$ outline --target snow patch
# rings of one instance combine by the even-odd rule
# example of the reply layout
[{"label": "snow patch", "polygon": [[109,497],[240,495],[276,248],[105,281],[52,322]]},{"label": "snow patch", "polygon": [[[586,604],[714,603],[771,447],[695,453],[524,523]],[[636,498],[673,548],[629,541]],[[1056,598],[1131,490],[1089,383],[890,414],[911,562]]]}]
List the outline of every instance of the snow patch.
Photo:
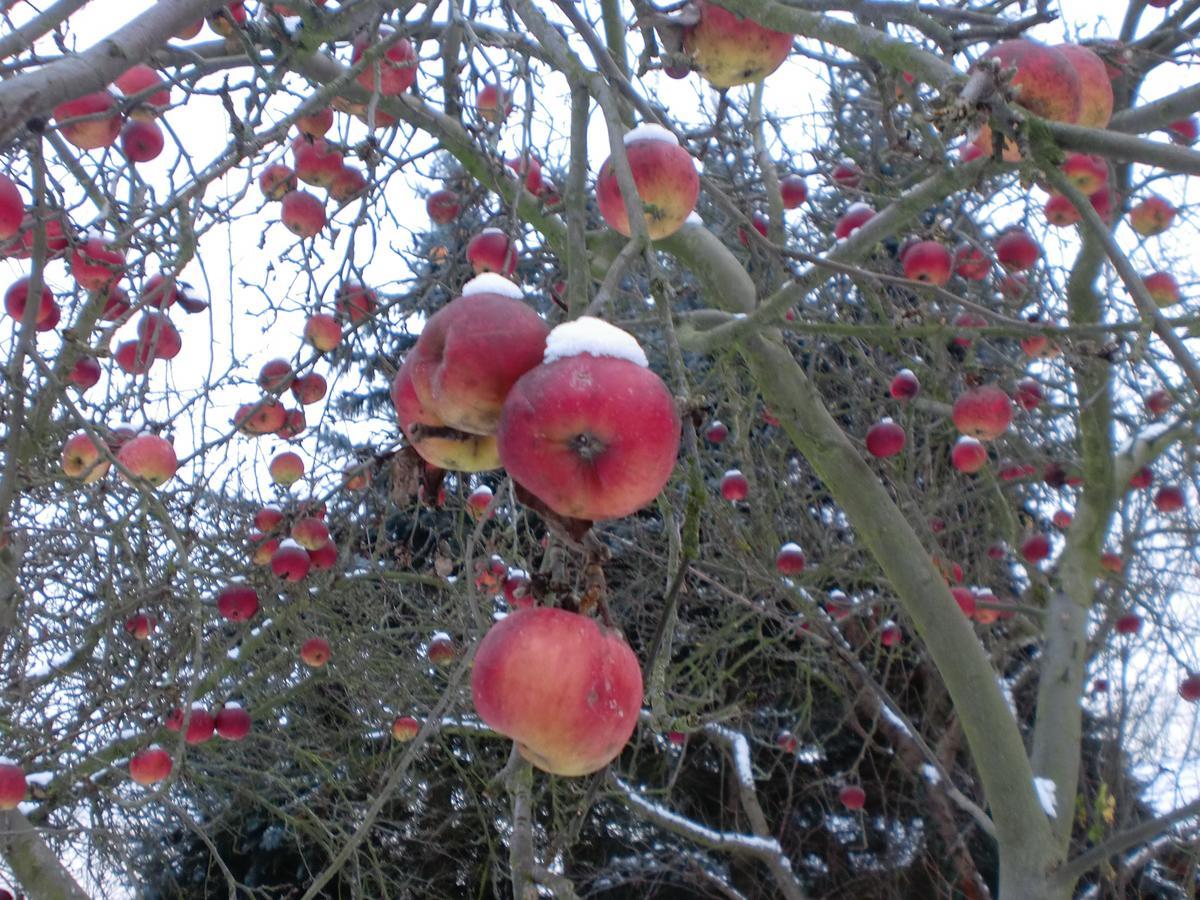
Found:
[{"label": "snow patch", "polygon": [[698,213],[693,210],[685,219],[685,224],[700,225],[704,224],[702,217]]},{"label": "snow patch", "polygon": [[781,547],[780,552],[802,552],[802,548],[795,542],[788,542]]},{"label": "snow patch", "polygon": [[549,334],[542,363],[549,364],[560,359],[586,354],[596,357],[612,357],[629,361],[643,367],[648,367],[648,359],[635,338],[630,334],[602,320],[587,315],[572,321],[558,325]]},{"label": "snow patch", "polygon": [[719,725],[711,725],[707,729],[730,745],[739,781],[746,788],[753,789],[754,781],[749,745],[744,735]]},{"label": "snow patch", "polygon": [[446,632],[440,631],[432,635],[430,640],[431,642],[440,640],[445,641],[450,641],[451,639],[450,635]]},{"label": "snow patch", "polygon": [[520,287],[510,280],[496,273],[487,272],[479,275],[469,281],[463,286],[461,294],[464,297],[484,293],[491,293],[518,300],[523,299],[523,293]]},{"label": "snow patch", "polygon": [[624,137],[624,142],[626,146],[638,141],[657,141],[679,146],[679,140],[672,132],[660,125],[653,123],[644,123],[628,132]]},{"label": "snow patch", "polygon": [[505,233],[502,229],[493,227],[483,228],[479,233],[480,235],[495,234],[505,235]]},{"label": "snow patch", "polygon": [[926,763],[921,766],[921,771],[926,780],[931,784],[935,785],[940,783],[941,779],[941,775],[933,765]]},{"label": "snow patch", "polygon": [[303,549],[300,544],[291,538],[288,538],[280,542],[279,549],[290,548]]},{"label": "snow patch", "polygon": [[1043,809],[1050,818],[1056,818],[1056,785],[1051,779],[1034,776],[1033,784]]},{"label": "snow patch", "polygon": [[33,784],[43,787],[49,785],[55,776],[53,772],[38,772],[34,773],[27,773],[25,777],[26,783]]}]

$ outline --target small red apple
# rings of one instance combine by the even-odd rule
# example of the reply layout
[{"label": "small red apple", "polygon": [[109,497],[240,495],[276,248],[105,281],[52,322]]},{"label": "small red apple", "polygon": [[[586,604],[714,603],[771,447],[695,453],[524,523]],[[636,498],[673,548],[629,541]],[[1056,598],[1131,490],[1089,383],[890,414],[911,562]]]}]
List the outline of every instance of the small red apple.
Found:
[{"label": "small red apple", "polygon": [[269,472],[274,482],[282,486],[288,487],[304,476],[305,467],[302,458],[294,452],[287,451],[274,456],[269,465]]},{"label": "small red apple", "polygon": [[912,244],[903,255],[902,260],[903,273],[906,278],[939,286],[945,285],[949,280],[953,264],[953,260],[949,250],[938,241],[926,240]]},{"label": "small red apple", "polygon": [[719,445],[728,437],[729,431],[727,426],[719,420],[715,420],[709,424],[704,433],[705,439],[714,444]]},{"label": "small red apple", "polygon": [[170,754],[161,747],[154,746],[133,755],[129,763],[130,777],[139,784],[148,786],[164,780],[170,775],[173,763]]},{"label": "small red apple", "polygon": [[862,181],[863,173],[859,166],[851,160],[843,160],[836,165],[831,173],[831,179],[837,186],[850,189],[855,189],[859,187]]},{"label": "small red apple", "polygon": [[245,584],[235,584],[227,587],[221,591],[217,598],[218,611],[223,618],[233,622],[242,622],[249,621],[257,613],[259,606],[259,597],[256,590]]},{"label": "small red apple", "polygon": [[495,273],[506,276],[512,275],[516,268],[517,254],[507,235],[498,228],[485,228],[470,240],[466,249],[466,257],[476,274]]},{"label": "small red apple", "polygon": [[865,792],[861,787],[854,785],[848,785],[841,788],[839,792],[839,800],[846,809],[853,810],[860,810],[865,806],[866,798]]},{"label": "small red apple", "polygon": [[1173,513],[1182,510],[1185,505],[1185,498],[1183,492],[1177,485],[1164,485],[1158,489],[1154,497],[1154,505],[1160,513]]},{"label": "small red apple", "polygon": [[320,232],[326,225],[326,214],[324,202],[306,191],[294,190],[284,196],[281,205],[281,221],[291,232],[301,238],[311,238]]},{"label": "small red apple", "polygon": [[807,186],[803,176],[792,174],[780,179],[780,190],[782,203],[785,209],[791,209],[798,208],[806,201],[808,194]]},{"label": "small red apple", "polygon": [[393,739],[402,742],[408,742],[414,739],[420,730],[420,722],[415,718],[411,716],[399,716],[394,719],[391,728],[391,732]]},{"label": "small red apple", "polygon": [[330,534],[327,524],[321,519],[314,516],[306,516],[297,520],[293,526],[291,532],[292,539],[307,550],[315,550],[329,544]]},{"label": "small red apple", "polygon": [[454,191],[447,189],[441,189],[430,194],[426,201],[426,209],[431,221],[439,225],[446,225],[456,220],[461,212],[461,204],[458,196]]},{"label": "small red apple", "polygon": [[1179,287],[1174,277],[1166,272],[1158,271],[1143,278],[1143,284],[1154,302],[1160,308],[1167,308],[1179,302],[1180,298],[1180,292]]},{"label": "small red apple", "polygon": [[1115,631],[1121,635],[1135,635],[1140,634],[1143,623],[1142,617],[1136,613],[1131,612],[1123,614],[1116,619],[1115,626]]},{"label": "small red apple", "polygon": [[1030,536],[1023,541],[1020,548],[1021,556],[1029,563],[1035,565],[1049,557],[1051,550],[1050,542],[1047,536],[1041,533],[1037,533]]},{"label": "small red apple", "polygon": [[[398,95],[408,90],[416,81],[418,59],[416,50],[406,38],[401,38],[390,45],[381,58],[367,64],[357,76],[358,83],[367,90],[387,96]],[[395,34],[389,29],[381,27],[377,35],[362,35],[353,44],[352,63],[358,64],[368,48],[376,47],[391,40]]]},{"label": "small red apple", "polygon": [[866,435],[866,448],[871,455],[877,458],[886,458],[899,454],[905,446],[906,436],[902,427],[890,419],[886,418],[871,426]]},{"label": "small red apple", "polygon": [[956,248],[954,256],[955,273],[964,279],[978,281],[985,280],[991,269],[991,261],[981,249],[969,244],[961,244]]},{"label": "small red apple", "polygon": [[723,498],[731,502],[743,501],[748,497],[749,483],[742,471],[735,469],[725,471],[720,482],[720,492]]},{"label": "small red apple", "polygon": [[952,416],[954,423],[960,432],[983,441],[995,440],[1006,431],[1011,423],[1013,412],[1010,398],[1000,389],[989,384],[967,390],[956,399],[953,407]]},{"label": "small red apple", "polygon": [[313,637],[304,642],[300,651],[300,659],[311,668],[321,668],[328,662],[331,657],[330,645],[326,639],[319,637]]},{"label": "small red apple", "polygon": [[871,220],[876,214],[875,209],[868,204],[859,202],[851,204],[835,224],[834,234],[836,239],[841,240],[849,237],[867,222]]},{"label": "small red apple", "polygon": [[1200,701],[1200,675],[1196,674],[1190,674],[1181,681],[1178,690],[1179,696],[1187,702],[1194,703]]},{"label": "small red apple", "polygon": [[126,123],[122,129],[120,136],[122,152],[131,163],[142,163],[151,161],[160,156],[165,146],[165,137],[159,125],[152,121],[133,119]]},{"label": "small red apple", "polygon": [[114,96],[105,89],[62,103],[55,107],[52,114],[65,139],[79,149],[86,150],[108,147],[115,143],[120,133],[123,121]]},{"label": "small red apple", "polygon": [[994,248],[997,261],[1010,271],[1025,271],[1033,267],[1041,255],[1041,247],[1024,229],[1014,228],[1005,232],[995,241]]},{"label": "small red apple", "polygon": [[987,463],[987,451],[983,444],[975,438],[964,435],[959,438],[952,449],[951,458],[952,464],[956,470],[968,474],[972,474],[981,470]]},{"label": "small red apple", "polygon": [[777,573],[786,576],[793,576],[801,574],[804,570],[806,563],[806,558],[801,548],[795,542],[788,542],[783,545],[777,554],[775,562]]},{"label": "small red apple", "polygon": [[105,293],[124,276],[126,259],[124,251],[113,247],[101,237],[94,236],[87,239],[73,251],[70,261],[70,272],[81,288],[90,291]]},{"label": "small red apple", "polygon": [[308,575],[311,568],[311,558],[306,550],[293,540],[289,539],[280,542],[271,557],[270,562],[273,574],[286,581],[293,582],[302,580]]},{"label": "small red apple", "polygon": [[146,641],[156,628],[157,622],[154,616],[143,613],[138,613],[128,618],[125,623],[125,629],[135,640]]},{"label": "small red apple", "polygon": [[1155,195],[1147,198],[1139,203],[1130,210],[1129,217],[1130,226],[1134,231],[1143,236],[1153,236],[1163,233],[1171,226],[1176,214],[1176,208],[1163,198]]},{"label": "small red apple", "polygon": [[438,632],[431,637],[426,653],[428,659],[436,666],[444,667],[454,662],[457,657],[457,649],[451,637],[444,632]]},{"label": "small red apple", "polygon": [[1195,143],[1200,134],[1200,124],[1194,115],[1186,118],[1174,121],[1168,124],[1166,128],[1171,140],[1178,144],[1189,146]]},{"label": "small red apple", "polygon": [[[647,233],[652,240],[664,239],[680,229],[694,209],[699,194],[699,178],[693,158],[679,143],[674,134],[661,126],[645,124],[624,135],[625,149],[637,192],[642,201]],[[613,229],[628,238],[632,232],[627,211],[621,194],[611,157],[602,167],[596,181],[596,197],[601,214]]]},{"label": "small red apple", "polygon": [[241,741],[248,735],[252,727],[252,720],[248,712],[237,704],[230,703],[224,705],[217,713],[215,719],[215,728],[218,735],[225,740],[235,741]]},{"label": "small red apple", "polygon": [[494,124],[498,124],[504,121],[513,109],[512,97],[510,92],[501,87],[490,83],[484,85],[479,91],[476,98],[476,110],[482,118]]},{"label": "small red apple", "polygon": [[[146,482],[152,487],[159,487],[173,477],[178,466],[178,462],[175,450],[171,442],[159,436],[151,434],[142,434],[126,442],[117,454],[117,460],[129,473],[134,478]],[[122,478],[129,480],[123,473]]]},{"label": "small red apple", "polygon": [[259,186],[265,198],[276,201],[282,200],[289,193],[298,190],[298,179],[294,169],[282,164],[272,164],[263,170],[259,177]]},{"label": "small red apple", "polygon": [[1015,398],[1018,405],[1026,411],[1037,408],[1043,400],[1043,392],[1041,386],[1036,380],[1027,377],[1018,381],[1016,385]]}]

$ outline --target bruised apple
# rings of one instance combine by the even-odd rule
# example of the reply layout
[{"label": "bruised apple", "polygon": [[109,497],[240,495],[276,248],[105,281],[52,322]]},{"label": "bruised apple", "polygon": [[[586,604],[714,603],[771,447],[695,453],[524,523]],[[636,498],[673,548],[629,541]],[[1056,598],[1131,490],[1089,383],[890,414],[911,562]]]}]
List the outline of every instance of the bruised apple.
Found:
[{"label": "bruised apple", "polygon": [[599,770],[617,757],[635,729],[644,688],[638,659],[620,634],[585,616],[559,609],[541,607],[517,610],[492,626],[477,649],[471,681],[475,709],[486,724],[516,741],[520,754],[543,771],[566,776],[581,776]]},{"label": "bruised apple", "polygon": [[[661,126],[645,124],[629,132],[624,138],[626,153],[637,192],[642,202],[647,232],[650,238],[655,240],[667,237],[680,229],[694,208],[699,194],[699,179],[691,155],[681,147],[673,134]],[[597,202],[601,213],[611,227],[627,237],[631,235],[631,226],[611,157],[601,168],[596,185]]]},{"label": "bruised apple", "polygon": [[495,437],[467,433],[449,427],[435,414],[423,406],[414,389],[411,374],[411,353],[397,373],[391,388],[391,397],[401,429],[409,443],[426,462],[439,468],[456,471],[477,472],[498,468],[500,464]]},{"label": "bruised apple", "polygon": [[474,434],[487,435],[495,433],[506,396],[518,378],[541,362],[549,329],[539,315],[522,301],[520,288],[498,275],[486,273],[465,284],[462,296],[451,301],[428,320],[406,362],[414,390],[423,407],[434,412],[446,426]]},{"label": "bruised apple", "polygon": [[618,518],[631,514],[652,501],[666,484],[674,467],[680,439],[680,419],[672,396],[660,378],[649,369],[645,354],[631,335],[598,319],[584,317],[556,327],[548,337],[544,362],[518,379],[504,404],[497,434],[500,461],[515,480],[560,515],[589,520]]}]

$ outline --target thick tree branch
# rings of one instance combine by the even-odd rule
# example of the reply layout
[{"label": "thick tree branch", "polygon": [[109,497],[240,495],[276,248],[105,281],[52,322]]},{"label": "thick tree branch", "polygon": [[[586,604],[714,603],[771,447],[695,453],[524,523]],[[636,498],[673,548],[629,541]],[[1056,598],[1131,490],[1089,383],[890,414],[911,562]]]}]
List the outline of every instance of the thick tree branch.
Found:
[{"label": "thick tree branch", "polygon": [[1158,836],[1176,823],[1200,815],[1200,798],[1169,813],[1142,823],[1128,830],[1112,836],[1102,843],[1073,858],[1055,871],[1054,878],[1063,885],[1072,885],[1083,875],[1113,856]]},{"label": "thick tree branch", "polygon": [[82,53],[60,59],[40,69],[0,83],[0,145],[9,143],[31,119],[46,117],[57,105],[81,95],[103,89],[125,70],[148,57],[179,31],[210,13],[225,6],[224,0],[178,0],[170,3],[155,3],[149,10]]},{"label": "thick tree branch", "polygon": [[0,811],[0,853],[8,864],[30,900],[89,900],[88,895],[80,886],[24,815],[15,810]]}]

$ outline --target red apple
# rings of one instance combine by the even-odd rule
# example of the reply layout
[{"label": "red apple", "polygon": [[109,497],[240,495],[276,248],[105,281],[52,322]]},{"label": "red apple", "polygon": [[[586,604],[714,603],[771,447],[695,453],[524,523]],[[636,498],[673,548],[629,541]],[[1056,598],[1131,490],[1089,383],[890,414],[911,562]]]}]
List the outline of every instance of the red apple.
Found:
[{"label": "red apple", "polygon": [[1131,612],[1123,614],[1116,619],[1115,626],[1116,632],[1121,635],[1136,635],[1140,633],[1143,623],[1141,616]]},{"label": "red apple", "polygon": [[334,121],[334,112],[330,107],[298,117],[296,121],[297,131],[302,135],[314,140],[321,138],[330,130]]},{"label": "red apple", "polygon": [[500,462],[495,437],[471,434],[448,427],[437,415],[423,406],[414,389],[411,375],[410,354],[398,371],[391,388],[391,397],[401,429],[409,442],[421,457],[433,466],[453,471],[476,472],[499,468]]},{"label": "red apple", "polygon": [[327,388],[326,380],[320,374],[310,373],[294,380],[291,385],[291,392],[301,404],[308,405],[318,402],[325,396]]},{"label": "red apple", "polygon": [[779,184],[782,203],[785,209],[791,209],[798,208],[806,201],[808,194],[806,182],[802,176],[793,173],[781,179]]},{"label": "red apple", "polygon": [[705,429],[704,436],[709,442],[719,445],[728,437],[729,431],[728,427],[719,420],[715,420]]},{"label": "red apple", "polygon": [[953,598],[963,614],[966,618],[971,619],[975,617],[977,610],[976,598],[974,593],[969,589],[962,587],[951,587],[950,591]]},{"label": "red apple", "polygon": [[994,386],[986,385],[965,391],[957,398],[954,404],[952,414],[953,421],[960,432],[983,441],[994,440],[1005,432],[1011,423],[1013,412],[1010,399],[1002,390]]},{"label": "red apple", "polygon": [[170,754],[161,747],[154,746],[134,754],[130,760],[129,769],[131,778],[140,785],[151,785],[164,780],[170,775],[173,763]]},{"label": "red apple", "polygon": [[997,261],[1010,271],[1023,271],[1031,269],[1041,255],[1041,247],[1027,232],[1018,227],[1005,232],[995,241],[994,248]]},{"label": "red apple", "polygon": [[138,613],[128,618],[125,623],[125,629],[134,639],[143,641],[148,639],[150,635],[156,628],[157,622],[154,616],[143,613]]},{"label": "red apple", "polygon": [[103,456],[90,435],[81,431],[70,437],[64,445],[62,455],[62,470],[68,477],[82,479],[83,483],[90,484],[102,479],[109,469],[110,463],[107,457]]},{"label": "red apple", "polygon": [[402,742],[408,742],[414,739],[419,732],[420,728],[420,722],[415,718],[411,716],[399,716],[394,719],[391,728],[391,732],[393,739]]},{"label": "red apple", "polygon": [[368,320],[378,312],[378,299],[375,291],[357,282],[347,281],[340,285],[335,296],[335,307],[339,316],[356,326]]},{"label": "red apple", "polygon": [[954,257],[955,273],[964,279],[977,281],[985,279],[991,268],[991,261],[983,251],[971,244],[961,244],[956,248]]},{"label": "red apple", "polygon": [[504,121],[513,109],[512,97],[510,92],[494,84],[485,84],[479,91],[476,98],[476,110],[482,118],[494,124],[498,124]]},{"label": "red apple", "polygon": [[301,238],[312,238],[325,227],[326,221],[325,205],[321,200],[306,191],[294,190],[284,196],[281,205],[281,221],[291,232]]},{"label": "red apple", "polygon": [[259,177],[259,186],[265,198],[276,201],[281,200],[289,193],[298,189],[298,179],[294,169],[282,164],[272,164],[264,169]]},{"label": "red apple", "polygon": [[17,764],[5,761],[0,763],[0,810],[14,810],[24,801],[27,787],[24,770]]},{"label": "red apple", "polygon": [[505,600],[510,610],[515,610],[535,606],[536,599],[533,594],[531,580],[525,571],[517,569],[508,569],[502,586]]},{"label": "red apple", "polygon": [[748,481],[742,472],[736,469],[731,469],[724,473],[720,482],[720,492],[723,498],[731,502],[743,501],[747,498],[749,489]]},{"label": "red apple", "polygon": [[929,240],[912,244],[903,255],[902,262],[903,271],[906,278],[941,286],[945,285],[949,280],[953,262],[949,250],[940,242]]},{"label": "red apple", "polygon": [[[417,76],[418,57],[413,45],[405,38],[401,38],[390,45],[381,58],[367,64],[357,76],[358,83],[367,90],[389,96],[401,94],[414,84]],[[377,35],[362,35],[354,42],[352,62],[358,64],[367,49],[376,47],[392,39],[394,33],[389,29],[381,27]]]},{"label": "red apple", "polygon": [[768,29],[749,18],[745,18],[708,0],[697,0],[695,8],[699,16],[698,22],[684,29],[684,49],[691,57],[695,67],[712,86],[719,89],[760,81],[778,69],[790,52],[794,35]]},{"label": "red apple", "polygon": [[866,796],[865,792],[861,787],[854,785],[846,785],[839,792],[839,799],[843,806],[850,810],[860,810],[865,806]]},{"label": "red apple", "polygon": [[117,102],[114,96],[105,89],[62,103],[55,107],[52,114],[64,138],[79,149],[86,150],[96,149],[110,146],[116,142],[121,130],[123,119],[117,108]]},{"label": "red apple", "polygon": [[217,733],[222,739],[233,741],[241,741],[248,735],[252,727],[252,720],[248,712],[238,705],[230,703],[223,706],[215,716],[215,728]]},{"label": "red apple", "polygon": [[330,645],[326,639],[319,637],[314,637],[305,641],[300,650],[300,659],[311,668],[321,668],[328,662],[331,657]]},{"label": "red apple", "polygon": [[314,516],[306,516],[297,520],[293,526],[291,532],[292,539],[307,550],[315,550],[328,544],[330,540],[329,528],[323,520]]},{"label": "red apple", "polygon": [[1165,389],[1156,389],[1148,394],[1145,399],[1145,404],[1148,412],[1153,416],[1157,418],[1162,416],[1170,410],[1173,405],[1173,398]]},{"label": "red apple", "polygon": [[492,489],[486,485],[480,485],[473,490],[467,498],[466,503],[467,508],[473,517],[478,518],[486,513],[491,504],[494,496]]},{"label": "red apple", "polygon": [[1053,194],[1049,198],[1043,208],[1043,213],[1048,223],[1056,227],[1070,227],[1079,223],[1082,219],[1082,215],[1072,202],[1066,197],[1060,194]]},{"label": "red apple", "polygon": [[331,200],[342,204],[350,202],[364,195],[370,186],[364,173],[357,167],[342,165],[332,177],[328,185],[328,193]]},{"label": "red apple", "polygon": [[835,239],[841,240],[849,237],[876,215],[876,210],[867,203],[852,203],[835,224]]},{"label": "red apple", "polygon": [[1182,510],[1186,504],[1183,492],[1178,486],[1170,485],[1164,485],[1157,490],[1154,499],[1154,504],[1157,510],[1162,513],[1173,513]]},{"label": "red apple", "polygon": [[512,478],[561,515],[590,520],[625,517],[646,505],[658,495],[673,471],[680,438],[680,421],[672,396],[659,377],[650,370],[644,353],[632,336],[600,320],[585,316],[555,328],[548,336],[543,364],[530,369],[514,384],[502,408],[496,440],[501,461]]},{"label": "red apple", "polygon": [[215,732],[215,717],[205,709],[193,706],[185,733],[185,742],[190,745],[205,743],[213,737]]},{"label": "red apple", "polygon": [[311,559],[306,550],[293,540],[288,539],[280,542],[270,560],[272,571],[276,576],[286,581],[292,582],[299,581],[307,577],[311,568]]},{"label": "red apple", "polygon": [[914,373],[909,369],[905,368],[900,370],[893,378],[889,387],[889,394],[894,399],[904,402],[917,396],[920,390],[920,384]]},{"label": "red apple", "polygon": [[304,337],[307,342],[321,352],[329,352],[337,348],[341,342],[343,334],[342,327],[334,317],[326,314],[318,313],[309,317],[304,327]]},{"label": "red apple", "polygon": [[899,454],[905,446],[906,436],[903,428],[890,419],[886,418],[871,426],[867,433],[865,442],[868,453],[877,458],[886,458]]},{"label": "red apple", "polygon": [[1074,119],[1062,119],[1082,126],[1101,129],[1107,127],[1112,114],[1114,99],[1111,82],[1104,62],[1094,51],[1080,45],[1063,43],[1055,48],[1065,56],[1078,75],[1080,86],[1080,106],[1078,116]]},{"label": "red apple", "polygon": [[1141,489],[1148,488],[1153,482],[1153,472],[1149,467],[1143,466],[1130,478],[1129,483],[1131,488]]},{"label": "red apple", "polygon": [[7,241],[17,236],[20,232],[25,215],[24,201],[16,185],[9,177],[0,173],[0,241]]},{"label": "red apple", "polygon": [[453,300],[429,318],[406,361],[413,387],[422,406],[432,411],[449,427],[471,434],[495,434],[504,403],[516,381],[542,361],[549,329],[539,315],[522,301],[520,290],[497,276],[485,274],[466,284],[461,297]]},{"label": "red apple", "polygon": [[1105,552],[1100,555],[1099,561],[1101,568],[1118,575],[1122,570],[1124,566],[1124,562],[1121,556],[1115,553],[1109,552]]},{"label": "red apple", "polygon": [[[997,60],[1001,70],[1015,70],[1010,82],[1017,102],[1038,116],[1056,121],[1074,123],[1078,121],[1083,104],[1081,80],[1075,66],[1062,50],[1024,39],[1011,39],[996,44],[985,53],[981,60]],[[992,144],[991,130],[985,125],[975,142],[986,152],[990,151]],[[1020,159],[1019,149],[1010,141],[1006,141],[1003,155],[1004,159],[1014,162]]]},{"label": "red apple", "polygon": [[1181,681],[1178,690],[1179,696],[1187,702],[1194,703],[1200,700],[1200,675],[1196,674],[1190,674]]},{"label": "red apple", "polygon": [[257,383],[264,391],[277,392],[288,388],[292,383],[294,376],[291,365],[286,359],[276,358],[269,361],[262,366],[258,376]]},{"label": "red apple", "polygon": [[1070,153],[1062,165],[1062,171],[1075,186],[1084,193],[1090,195],[1098,191],[1106,185],[1108,177],[1108,169],[1106,161],[1101,157],[1080,153]]},{"label": "red apple", "polygon": [[[159,436],[151,434],[142,434],[126,442],[117,454],[117,461],[129,472],[132,477],[147,483],[152,487],[159,487],[173,477],[178,465],[176,453],[171,442]],[[122,478],[128,479],[123,473]]]},{"label": "red apple", "polygon": [[165,145],[165,137],[159,125],[152,121],[133,119],[126,123],[121,132],[120,137],[122,152],[131,163],[142,163],[154,160],[162,153]]},{"label": "red apple", "polygon": [[862,183],[863,173],[858,164],[851,160],[843,160],[834,167],[831,173],[831,179],[837,186],[850,189],[857,189]]},{"label": "red apple", "polygon": [[274,482],[282,486],[288,487],[304,476],[305,468],[303,461],[299,455],[293,452],[288,451],[276,455],[269,464],[269,472]]},{"label": "red apple", "polygon": [[249,621],[257,613],[259,606],[259,597],[256,590],[248,585],[240,584],[235,584],[227,587],[221,591],[217,598],[218,611],[223,618],[233,622],[242,622]]},{"label": "red apple", "polygon": [[233,420],[236,427],[244,433],[254,436],[274,433],[286,422],[287,411],[275,398],[264,398],[256,403],[241,405],[236,412]]},{"label": "red apple", "polygon": [[1058,510],[1053,514],[1052,521],[1054,526],[1062,530],[1066,530],[1071,524],[1073,520],[1073,514],[1066,510]]},{"label": "red apple", "polygon": [[959,438],[952,449],[951,458],[954,468],[962,473],[972,474],[981,470],[987,463],[987,451],[983,444],[979,441],[972,437],[965,435]]},{"label": "red apple", "polygon": [[785,576],[794,576],[802,573],[806,564],[806,558],[799,545],[789,541],[781,547],[776,557],[775,565],[778,573]]},{"label": "red apple", "polygon": [[[514,611],[491,627],[478,648],[471,677],[472,695],[476,710],[486,724],[516,741],[520,754],[540,768],[557,775],[576,776],[598,771],[617,757],[635,729],[642,700],[642,680],[639,662],[621,635],[584,616],[554,608],[540,607]],[[544,677],[546,672],[555,672],[555,678]]]},{"label": "red apple", "polygon": [[1035,565],[1049,557],[1051,550],[1049,539],[1045,534],[1037,533],[1030,536],[1023,541],[1020,548],[1021,555],[1028,562]]},{"label": "red apple", "polygon": [[[694,209],[699,194],[699,179],[692,156],[680,146],[675,135],[661,126],[645,124],[627,133],[624,139],[626,153],[637,192],[642,201],[647,233],[652,240],[664,239],[680,229]],[[611,157],[602,167],[596,181],[596,197],[601,214],[613,229],[627,237],[632,233],[627,210],[621,194]]]},{"label": "red apple", "polygon": [[1194,115],[1186,118],[1169,123],[1166,128],[1170,138],[1173,142],[1187,146],[1194,144],[1200,135],[1200,124]]},{"label": "red apple", "polygon": [[[11,285],[5,293],[4,304],[6,313],[11,317],[19,322],[23,321],[28,297],[30,279],[26,277],[18,280]],[[48,287],[43,283],[41,288],[38,309],[35,320],[36,325],[50,320],[56,305],[52,294]]]},{"label": "red apple", "polygon": [[1028,411],[1037,408],[1043,400],[1043,392],[1039,383],[1031,378],[1023,378],[1017,382],[1015,394],[1016,402],[1023,409]]},{"label": "red apple", "polygon": [[516,268],[517,254],[508,237],[504,232],[496,228],[486,228],[471,239],[466,248],[466,257],[476,274],[497,273],[506,276],[512,275]]},{"label": "red apple", "polygon": [[311,570],[322,571],[330,569],[338,562],[338,546],[330,539],[318,547],[307,551]]},{"label": "red apple", "polygon": [[70,268],[72,275],[81,288],[89,291],[106,292],[125,274],[125,254],[122,250],[114,248],[102,238],[94,236],[89,238],[76,248],[71,257]]},{"label": "red apple", "polygon": [[1161,197],[1155,195],[1147,198],[1132,208],[1129,215],[1129,222],[1134,231],[1143,236],[1154,236],[1165,232],[1173,222],[1177,210],[1171,204]]},{"label": "red apple", "polygon": [[444,667],[454,662],[457,657],[457,650],[453,641],[447,633],[439,632],[431,637],[426,653],[428,659],[435,665]]},{"label": "red apple", "polygon": [[446,225],[456,220],[461,212],[461,204],[458,196],[454,191],[447,189],[441,189],[430,194],[426,200],[426,209],[431,221],[439,225]]},{"label": "red apple", "polygon": [[1158,271],[1143,278],[1143,283],[1155,304],[1161,308],[1167,308],[1179,302],[1180,298],[1179,286],[1173,276],[1166,272]]},{"label": "red apple", "polygon": [[880,643],[886,647],[892,647],[897,646],[902,643],[903,638],[902,631],[896,623],[889,621],[881,625],[880,634]]},{"label": "red apple", "polygon": [[137,327],[139,350],[149,354],[151,358],[167,360],[175,358],[181,350],[182,343],[180,334],[165,314],[148,310],[139,322]]}]

